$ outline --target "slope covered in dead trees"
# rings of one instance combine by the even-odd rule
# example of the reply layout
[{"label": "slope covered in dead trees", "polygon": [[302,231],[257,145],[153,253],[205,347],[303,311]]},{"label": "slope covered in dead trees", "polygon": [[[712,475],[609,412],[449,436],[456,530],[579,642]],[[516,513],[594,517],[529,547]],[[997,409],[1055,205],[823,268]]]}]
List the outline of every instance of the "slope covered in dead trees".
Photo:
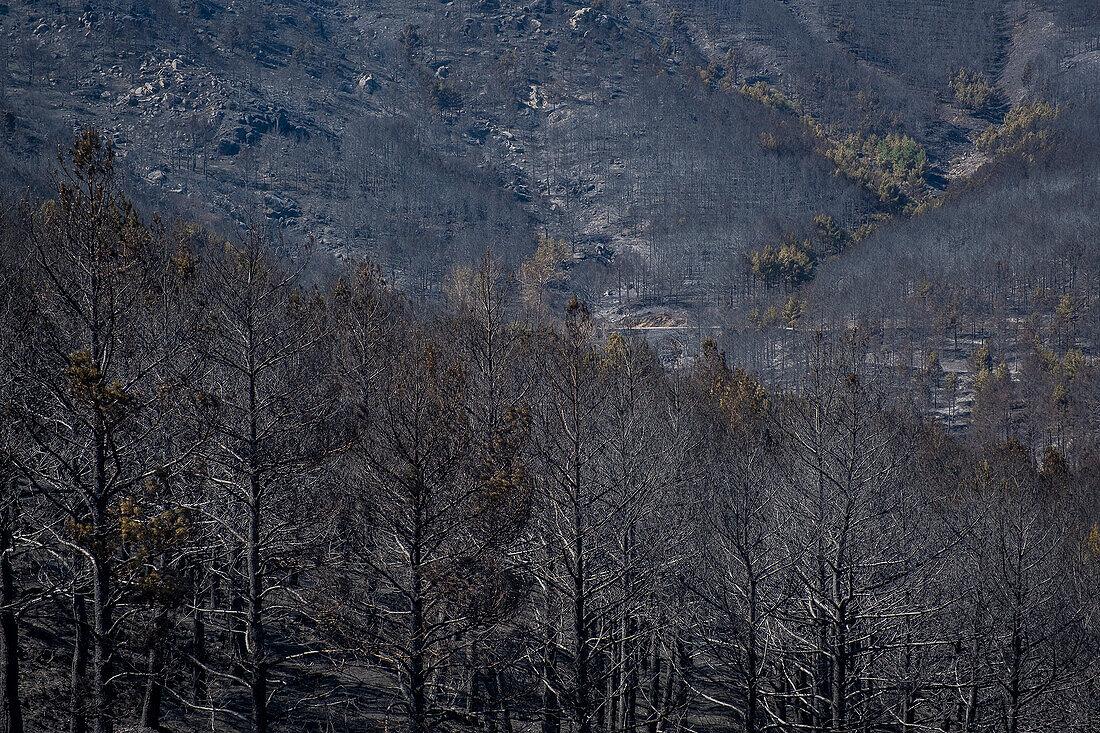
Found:
[{"label": "slope covered in dead trees", "polygon": [[[967,434],[949,435],[921,409],[917,388],[938,390],[943,371],[931,355],[919,375],[881,358],[878,330],[865,321],[805,334],[783,384],[763,382],[708,339],[680,367],[668,367],[644,339],[603,326],[576,296],[559,310],[549,265],[511,275],[490,256],[448,278],[445,303],[411,302],[366,261],[329,263],[256,230],[227,240],[201,227],[141,219],[118,185],[113,148],[89,128],[71,148],[54,196],[5,213],[3,227],[0,471],[4,472],[0,534],[3,720],[8,730],[426,731],[847,730],[1094,730],[1100,655],[1094,590],[1100,565],[1097,494],[1097,366],[1079,350],[1079,303],[1059,300],[1056,339],[1041,321],[1029,325],[1030,354],[1015,371],[996,347],[979,350],[970,362],[979,383]],[[1013,420],[1019,398],[1042,409]],[[922,286],[915,295],[932,309],[937,290]]]}]

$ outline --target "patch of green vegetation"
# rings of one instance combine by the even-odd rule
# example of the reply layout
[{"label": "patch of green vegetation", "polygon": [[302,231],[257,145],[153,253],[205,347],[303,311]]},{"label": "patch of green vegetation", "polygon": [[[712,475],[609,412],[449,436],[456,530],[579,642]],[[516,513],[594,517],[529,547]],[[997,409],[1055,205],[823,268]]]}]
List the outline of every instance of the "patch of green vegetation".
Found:
[{"label": "patch of green vegetation", "polygon": [[804,309],[804,303],[793,296],[791,296],[786,303],[782,314],[784,323],[790,328],[794,328],[803,315]]},{"label": "patch of green vegetation", "polygon": [[898,133],[890,133],[881,138],[876,135],[864,136],[853,134],[842,140],[825,140],[823,153],[836,165],[838,171],[850,179],[860,183],[877,195],[882,203],[892,208],[912,209],[927,197],[924,187],[928,164],[928,157],[922,146],[909,136]]},{"label": "patch of green vegetation", "polygon": [[1002,127],[991,126],[978,139],[976,144],[978,149],[994,155],[1020,154],[1033,161],[1036,155],[1050,148],[1054,135],[1052,124],[1060,114],[1058,108],[1041,101],[1021,105],[1012,109],[1006,116]]},{"label": "patch of green vegetation", "polygon": [[927,169],[928,159],[924,150],[915,140],[905,135],[892,133],[877,142],[875,146],[875,159],[878,165],[884,169],[889,168],[895,178],[902,179],[912,176],[923,177]]},{"label": "patch of green vegetation", "polygon": [[739,88],[739,93],[747,98],[754,100],[779,111],[801,116],[803,112],[802,103],[796,98],[788,97],[765,82],[759,81],[752,85],[744,84]]},{"label": "patch of green vegetation", "polygon": [[[751,85],[743,84],[737,89],[741,95],[783,113],[794,115],[816,143],[816,149],[836,166],[837,172],[867,188],[890,210],[900,210],[915,213],[929,197],[924,183],[929,163],[927,153],[914,138],[893,131],[884,136],[853,134],[843,139],[831,136],[814,116],[805,110],[800,100],[786,95],[764,82],[757,82]],[[769,131],[761,134],[760,143],[763,148],[774,151],[780,149],[780,138]],[[722,67],[713,63],[705,69],[699,67],[700,78],[706,83],[712,83],[722,71]],[[727,75],[719,85],[725,89],[733,89]]]},{"label": "patch of green vegetation", "polygon": [[703,84],[711,88],[716,88],[722,81],[720,77],[722,70],[721,66],[715,61],[711,61],[707,67],[696,66],[696,70]]},{"label": "patch of green vegetation", "polygon": [[838,224],[830,214],[822,214],[814,217],[814,235],[821,257],[829,257],[841,254],[852,241],[852,234]]},{"label": "patch of green vegetation", "polygon": [[[768,245],[748,253],[746,263],[749,273],[768,287],[783,284],[795,289],[814,278],[820,263],[830,258],[838,256],[870,235],[881,222],[890,218],[887,214],[879,214],[870,221],[853,230],[846,229],[829,214],[821,214],[813,217],[813,227],[809,237],[801,238],[793,234],[786,235],[778,246]],[[794,306],[788,303],[788,313],[784,313],[786,320],[791,321]]]},{"label": "patch of green vegetation", "polygon": [[949,88],[953,92],[955,103],[960,107],[974,111],[979,111],[989,107],[992,103],[997,92],[983,72],[964,69],[959,69],[952,77],[949,83]]},{"label": "patch of green vegetation", "polygon": [[762,249],[751,252],[748,256],[749,269],[755,277],[769,287],[781,283],[793,286],[798,286],[812,279],[815,273],[817,261],[810,239],[801,241],[789,235],[780,246],[767,245]]}]

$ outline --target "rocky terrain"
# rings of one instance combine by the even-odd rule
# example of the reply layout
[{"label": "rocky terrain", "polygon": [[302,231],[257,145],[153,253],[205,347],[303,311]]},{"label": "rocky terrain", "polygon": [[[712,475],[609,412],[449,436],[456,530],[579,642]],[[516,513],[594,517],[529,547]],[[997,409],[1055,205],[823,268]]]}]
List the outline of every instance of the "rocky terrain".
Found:
[{"label": "rocky terrain", "polygon": [[[603,2],[460,0],[445,2],[227,2],[181,0],[150,3],[5,2],[0,12],[9,52],[2,68],[6,181],[12,192],[27,184],[80,124],[94,123],[109,133],[151,206],[202,220],[265,221],[297,239],[312,238],[324,248],[370,254],[411,287],[432,289],[453,262],[474,259],[488,246],[515,260],[532,252],[537,236],[560,237],[576,252],[595,254],[596,245],[654,264],[646,282],[671,271],[682,281],[708,262],[724,261],[827,212],[853,228],[877,211],[875,196],[844,177],[803,138],[796,113],[737,92],[760,81],[792,99],[830,135],[895,131],[913,137],[928,152],[930,193],[978,166],[972,140],[1014,102],[1073,73],[1086,80],[1096,68],[1096,25],[1086,2],[1075,14],[1065,5],[984,0],[922,3],[897,0],[856,18],[832,0],[750,0],[741,4],[650,0]],[[978,113],[953,107],[948,79],[957,68],[981,69],[997,82],[995,103]],[[761,145],[765,132],[779,143]]]}]

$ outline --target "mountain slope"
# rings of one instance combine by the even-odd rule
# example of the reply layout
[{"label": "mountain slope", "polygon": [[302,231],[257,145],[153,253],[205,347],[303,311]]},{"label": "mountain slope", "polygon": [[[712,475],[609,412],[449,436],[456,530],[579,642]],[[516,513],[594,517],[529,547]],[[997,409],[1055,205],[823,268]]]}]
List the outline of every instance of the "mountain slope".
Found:
[{"label": "mountain slope", "polygon": [[[854,229],[882,208],[874,192],[836,172],[796,116],[737,90],[760,81],[790,98],[832,139],[893,133],[915,138],[930,159],[927,183],[937,187],[972,170],[973,140],[1015,101],[1088,78],[1069,64],[1089,68],[1097,20],[1088,5],[991,0],[927,3],[903,0],[857,6],[825,0],[747,0],[741,3],[647,0],[582,4],[553,0],[521,4],[505,0],[276,2],[166,0],[148,5],[112,2],[97,6],[8,1],[0,17],[12,51],[2,71],[8,187],[26,186],[81,124],[95,123],[112,135],[147,206],[203,220],[268,221],[293,238],[313,237],[328,249],[370,254],[410,288],[433,289],[453,262],[472,260],[489,246],[513,262],[533,251],[537,236],[559,237],[580,253],[620,252],[630,271],[579,267],[576,285],[593,297],[622,276],[657,294],[681,289],[703,270],[739,271],[743,253],[808,226],[815,215],[827,213]],[[998,86],[990,108],[972,111],[954,106],[949,81],[962,68],[984,73]]]}]

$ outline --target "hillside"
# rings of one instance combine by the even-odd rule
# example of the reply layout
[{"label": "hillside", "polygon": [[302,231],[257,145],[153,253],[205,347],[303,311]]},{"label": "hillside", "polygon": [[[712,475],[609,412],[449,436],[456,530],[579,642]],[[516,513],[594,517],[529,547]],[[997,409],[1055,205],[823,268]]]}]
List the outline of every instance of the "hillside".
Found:
[{"label": "hillside", "polygon": [[[1049,253],[1079,245],[1092,220],[1094,155],[1100,136],[1094,112],[1100,77],[1100,12],[1090,1],[986,0],[853,4],[819,0],[540,2],[208,2],[96,6],[7,2],[0,17],[11,45],[3,70],[4,180],[10,198],[22,190],[49,191],[43,176],[80,125],[94,123],[114,142],[139,207],[229,232],[260,223],[291,242],[313,241],[323,253],[370,257],[401,290],[437,300],[453,268],[478,261],[488,248],[510,269],[538,261],[557,309],[576,291],[605,322],[651,335],[671,361],[691,354],[707,333],[756,371],[782,380],[799,331],[822,319],[902,319],[922,278],[950,302],[984,303],[981,288],[1011,240],[1011,270],[1032,292]],[[968,344],[955,355],[962,361],[988,338],[992,315],[970,308]],[[942,335],[906,335],[904,353],[940,351]],[[1036,310],[1022,294],[1007,317],[1020,321]],[[1015,211],[1030,218],[1022,228],[1003,213]],[[882,336],[892,354],[899,339]]]},{"label": "hillside", "polygon": [[[1070,76],[1091,84],[1096,61],[1096,18],[1088,3],[971,2],[894,2],[857,13],[836,2],[753,0],[741,3],[635,1],[594,3],[457,0],[450,2],[202,2],[139,4],[6,2],[0,17],[10,48],[2,86],[7,187],[16,191],[33,179],[80,124],[94,123],[110,134],[149,207],[203,220],[268,221],[293,238],[313,238],[329,250],[370,254],[411,288],[432,289],[454,262],[474,260],[488,246],[515,261],[533,251],[536,235],[563,238],[572,250],[595,254],[596,245],[621,254],[644,292],[676,291],[708,267],[737,268],[741,254],[827,213],[853,229],[882,207],[874,192],[842,175],[796,117],[809,114],[827,138],[909,135],[926,151],[929,194],[966,169],[975,136],[1019,98],[1065,88]],[[949,81],[958,68],[984,73],[997,84],[993,96],[980,111],[955,107]],[[595,295],[612,275],[586,271],[576,285]],[[775,92],[740,94],[759,81]]]},{"label": "hillside", "polygon": [[1095,733],[1100,727],[1100,18],[1098,0],[116,0],[102,2],[0,0],[0,726],[0,731],[283,733]]}]

